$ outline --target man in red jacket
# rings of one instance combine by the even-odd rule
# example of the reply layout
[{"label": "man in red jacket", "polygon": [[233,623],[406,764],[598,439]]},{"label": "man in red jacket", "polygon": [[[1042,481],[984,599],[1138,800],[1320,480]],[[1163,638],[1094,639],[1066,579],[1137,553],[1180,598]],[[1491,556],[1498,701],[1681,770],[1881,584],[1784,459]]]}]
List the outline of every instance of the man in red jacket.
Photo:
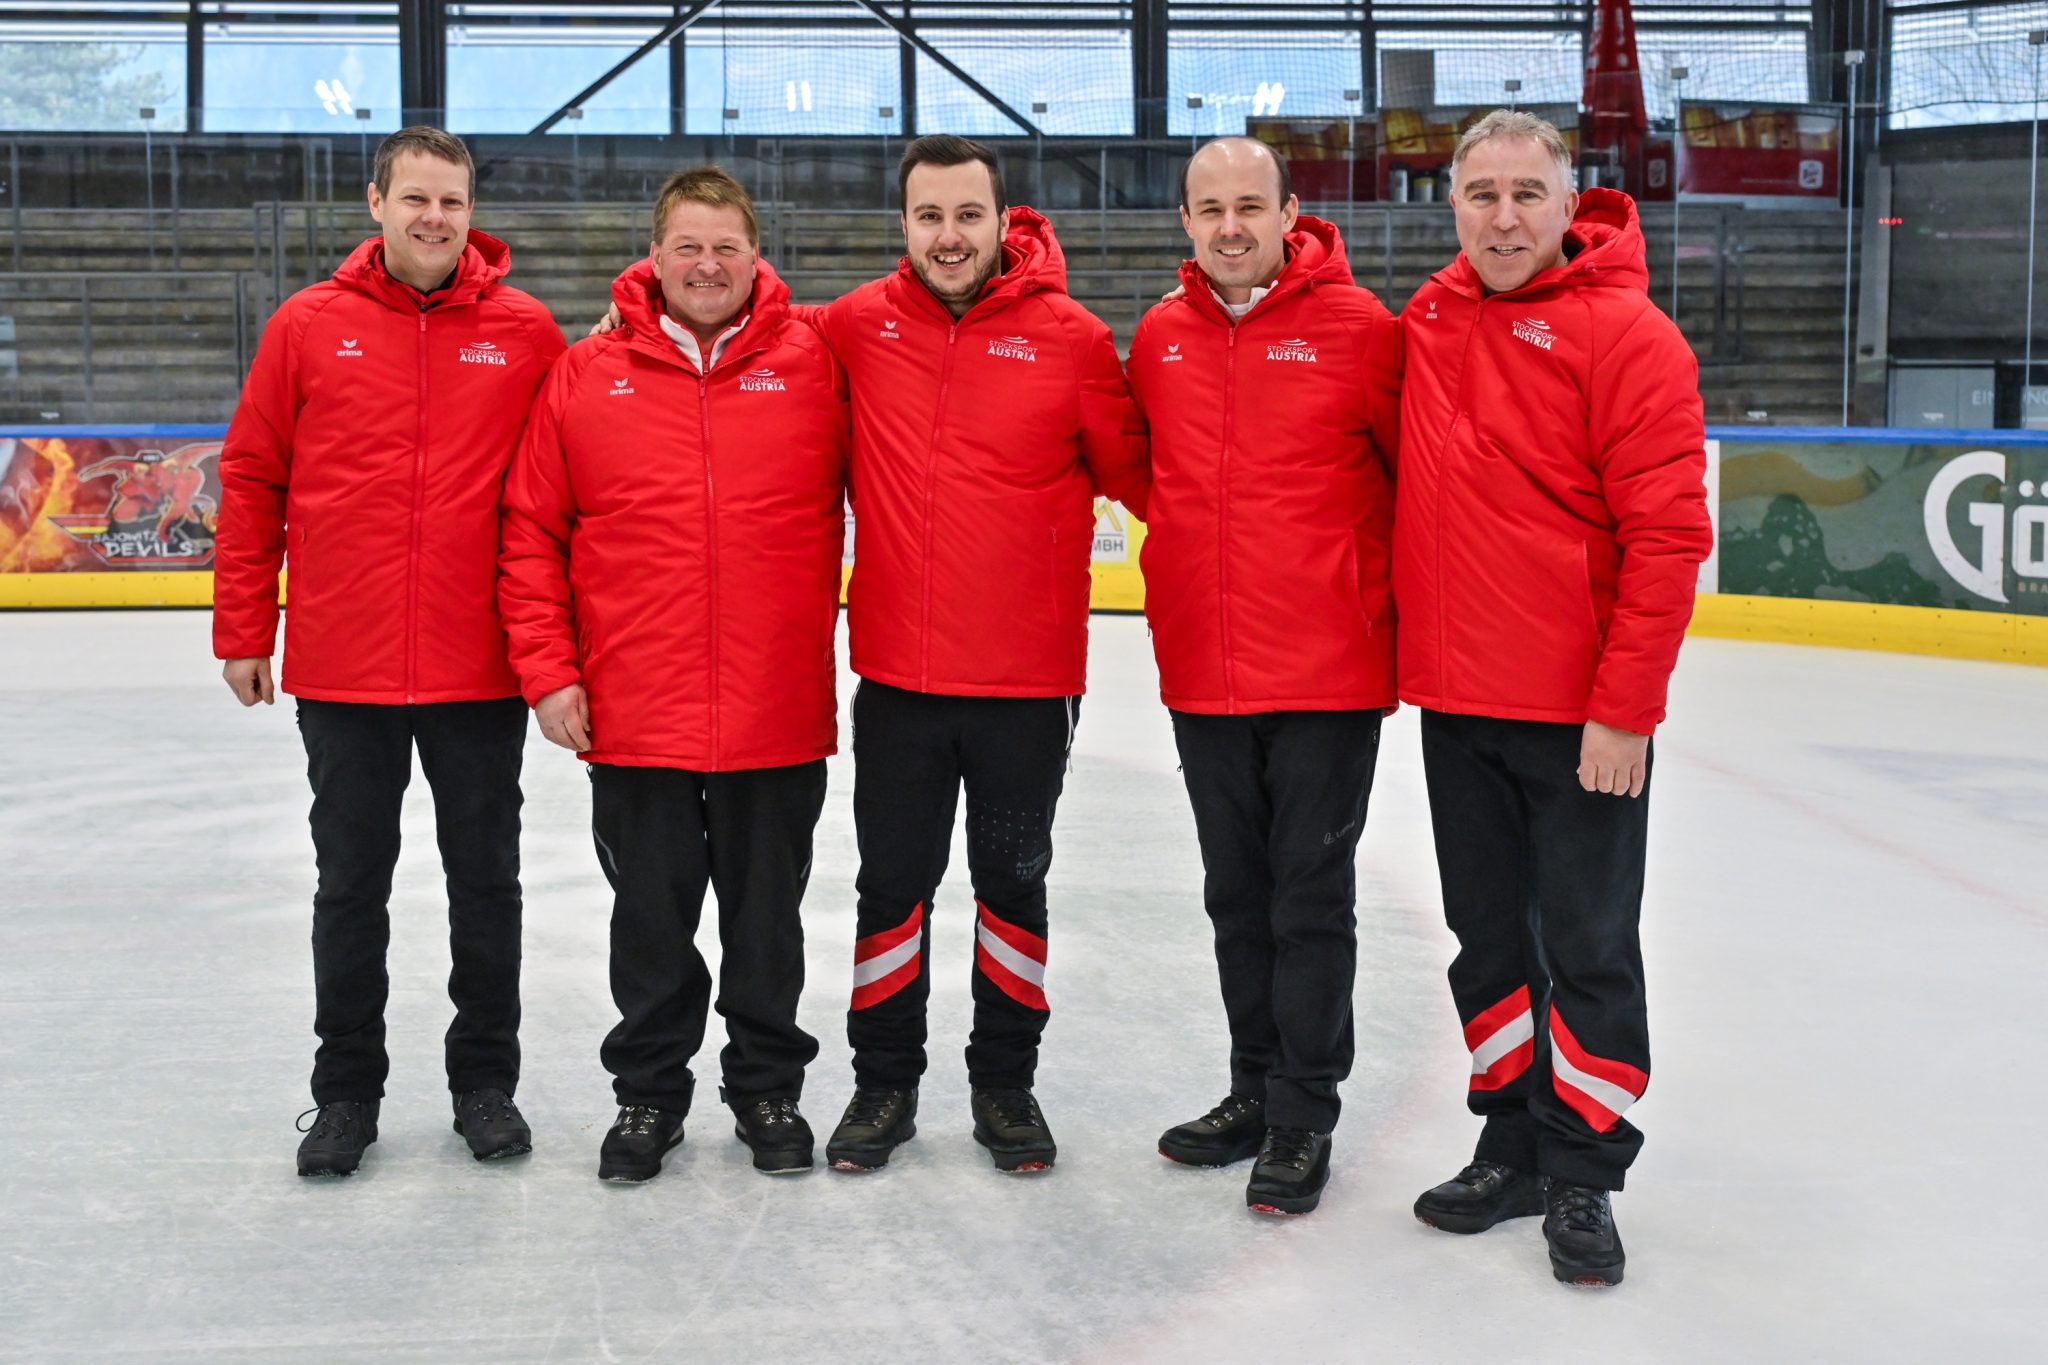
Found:
[{"label": "man in red jacket", "polygon": [[530,1133],[512,1100],[519,1073],[519,772],[526,725],[495,602],[498,504],[502,480],[534,396],[564,340],[540,303],[503,283],[510,261],[504,244],[470,228],[475,173],[464,144],[440,130],[411,126],[381,143],[367,200],[383,232],[358,248],[330,279],[288,298],[267,325],[220,457],[224,496],[216,551],[214,645],[228,685],[242,704],[272,703],[279,567],[289,553],[290,604],[281,687],[296,698],[313,796],[310,820],[318,867],[313,929],[318,1046],[311,1083],[318,1115],[298,1153],[301,1175],[350,1174],[374,1138],[388,1062],[384,1042],[389,892],[399,846],[400,809],[416,746],[432,792],[450,903],[453,1020],[445,1056],[457,1128],[479,1159],[530,1150]]},{"label": "man in red jacket", "polygon": [[1634,203],[1613,190],[1570,191],[1571,157],[1553,127],[1527,114],[1496,111],[1462,137],[1452,167],[1460,256],[1419,288],[1402,314],[1407,356],[1394,550],[1401,698],[1422,708],[1424,757],[1447,919],[1461,946],[1448,975],[1472,1058],[1468,1106],[1486,1120],[1471,1164],[1415,1202],[1417,1218],[1447,1231],[1478,1232],[1505,1218],[1542,1213],[1555,1276],[1573,1283],[1618,1284],[1625,1262],[1610,1203],[1642,1141],[1623,1114],[1645,1089],[1650,1063],[1639,935],[1651,745],[1710,539],[1696,364],[1679,330],[1651,304]]},{"label": "man in red jacket", "polygon": [[976,1135],[1001,1170],[1049,1169],[1057,1149],[1031,1089],[1045,1020],[1046,888],[1053,820],[1084,685],[1094,494],[1099,489],[1143,511],[1145,452],[1109,329],[1066,294],[1063,258],[1049,223],[1028,208],[1008,206],[995,153],[966,139],[933,135],[910,144],[899,170],[907,253],[896,271],[818,310],[817,325],[848,372],[852,394],[851,489],[858,543],[848,602],[853,670],[864,680],[853,701],[859,933],[849,1025],[857,1089],[826,1149],[838,1169],[876,1169],[914,1132],[918,1081],[926,1067],[927,933],[964,782],[969,863],[976,901],[975,1020],[966,1055]]},{"label": "man in red jacket", "polygon": [[755,208],[745,189],[722,169],[708,165],[672,175],[656,200],[650,256],[621,274],[612,287],[622,326],[578,343],[553,369],[506,482],[500,597],[515,669],[545,735],[590,763],[596,853],[614,892],[610,981],[621,1018],[601,1049],[621,1109],[601,1148],[600,1178],[638,1182],[658,1175],[664,1154],[680,1142],[695,1088],[690,1062],[703,1040],[712,981],[694,939],[707,886],[716,888],[722,951],[717,1006],[728,1027],[720,1090],[760,1171],[809,1169],[814,1140],[797,1102],[817,1044],[796,1022],[804,971],[801,907],[836,734],[835,660],[847,438],[845,380],[821,339],[789,314],[788,289],[759,255]]},{"label": "man in red jacket", "polygon": [[1257,1155],[1245,1198],[1256,1210],[1299,1214],[1315,1209],[1328,1176],[1332,1132],[1353,1053],[1352,992],[1356,954],[1354,861],[1375,769],[1382,712],[1395,702],[1393,623],[1388,578],[1400,367],[1400,331],[1376,297],[1354,284],[1336,226],[1298,213],[1285,162],[1258,140],[1226,137],[1203,146],[1184,171],[1181,214],[1195,257],[1182,265],[1180,294],[1150,310],[1136,331],[1127,371],[1151,435],[1150,517],[1142,554],[1147,616],[1196,824],[1231,1044],[1229,1095],[1206,1115],[1166,1131],[1159,1151],[1188,1165],[1223,1166]]}]

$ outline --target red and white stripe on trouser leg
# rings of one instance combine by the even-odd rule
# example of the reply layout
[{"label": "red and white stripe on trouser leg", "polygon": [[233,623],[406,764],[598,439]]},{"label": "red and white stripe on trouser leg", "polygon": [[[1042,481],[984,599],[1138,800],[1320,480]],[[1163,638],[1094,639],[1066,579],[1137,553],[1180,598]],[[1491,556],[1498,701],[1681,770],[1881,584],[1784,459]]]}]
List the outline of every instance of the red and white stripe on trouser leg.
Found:
[{"label": "red and white stripe on trouser leg", "polygon": [[1044,973],[1047,949],[1046,940],[998,917],[978,900],[976,967],[1006,995],[1026,1007],[1040,1011],[1049,1009],[1044,992]]},{"label": "red and white stripe on trouser leg", "polygon": [[1648,1074],[1627,1063],[1600,1057],[1585,1051],[1553,1007],[1549,1015],[1552,1079],[1558,1096],[1598,1132],[1609,1131],[1646,1089]]},{"label": "red and white stripe on trouser leg", "polygon": [[920,902],[900,924],[857,940],[855,946],[854,980],[851,1007],[856,1010],[867,1008],[894,995],[918,976],[920,970],[924,905]]},{"label": "red and white stripe on trouser leg", "polygon": [[1475,1017],[1464,1026],[1464,1038],[1472,1056],[1470,1091],[1500,1090],[1523,1074],[1532,1063],[1535,1038],[1529,991],[1526,984]]}]

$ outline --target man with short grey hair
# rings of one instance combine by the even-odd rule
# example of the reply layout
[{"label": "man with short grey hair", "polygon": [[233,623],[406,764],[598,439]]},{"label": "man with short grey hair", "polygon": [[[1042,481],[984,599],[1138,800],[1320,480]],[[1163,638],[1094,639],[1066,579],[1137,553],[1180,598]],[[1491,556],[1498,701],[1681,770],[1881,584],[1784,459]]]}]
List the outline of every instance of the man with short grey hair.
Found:
[{"label": "man with short grey hair", "polygon": [[1406,354],[1393,567],[1401,699],[1422,708],[1424,759],[1447,921],[1461,944],[1449,978],[1472,1060],[1467,1105],[1486,1121],[1470,1165],[1416,1200],[1416,1217],[1446,1231],[1477,1233],[1505,1219],[1542,1213],[1554,1276],[1572,1284],[1619,1284],[1625,1263],[1610,1203],[1643,1139],[1623,1115],[1646,1088],[1650,1063],[1639,932],[1652,745],[1709,538],[1697,364],[1675,325],[1649,302],[1644,246],[1632,200],[1613,190],[1572,191],[1569,155],[1553,127],[1529,115],[1498,110],[1467,131],[1455,154],[1451,199],[1462,253],[1416,292],[1402,315]]}]

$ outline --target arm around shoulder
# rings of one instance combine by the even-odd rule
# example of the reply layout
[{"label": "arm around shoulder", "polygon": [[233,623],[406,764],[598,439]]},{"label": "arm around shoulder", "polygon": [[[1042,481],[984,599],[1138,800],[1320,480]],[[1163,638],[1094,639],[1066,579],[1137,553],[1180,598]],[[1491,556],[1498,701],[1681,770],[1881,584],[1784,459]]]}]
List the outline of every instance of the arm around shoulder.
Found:
[{"label": "arm around shoulder", "polygon": [[1079,440],[1082,459],[1096,488],[1144,519],[1147,513],[1151,480],[1148,432],[1132,396],[1109,327],[1077,304],[1060,314],[1076,364],[1079,388]]}]

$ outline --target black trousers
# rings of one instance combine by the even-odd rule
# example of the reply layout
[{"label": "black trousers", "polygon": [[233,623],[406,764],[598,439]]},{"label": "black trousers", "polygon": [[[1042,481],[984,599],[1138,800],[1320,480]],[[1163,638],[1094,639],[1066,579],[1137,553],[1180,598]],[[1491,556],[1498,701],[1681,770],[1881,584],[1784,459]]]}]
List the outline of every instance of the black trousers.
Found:
[{"label": "black trousers", "polygon": [[811,869],[813,837],[826,792],[826,765],[823,759],[791,766],[724,772],[592,764],[593,834],[600,862],[614,893],[610,948],[610,986],[621,1017],[600,1048],[619,1102],[688,1114],[695,1089],[690,1063],[704,1040],[711,994],[710,973],[694,942],[708,885],[716,894],[721,958],[716,1006],[729,1036],[720,1058],[725,1095],[732,1103],[801,1095],[804,1069],[817,1053],[817,1041],[796,1024],[805,971],[800,906]]},{"label": "black trousers", "polygon": [[400,812],[416,748],[433,796],[436,830],[448,892],[452,967],[447,988],[456,1012],[445,1038],[446,1068],[451,1092],[494,1087],[515,1092],[519,1073],[521,894],[519,881],[520,775],[528,709],[518,697],[482,701],[412,705],[341,703],[300,699],[296,704],[313,796],[309,820],[318,868],[312,931],[318,1038],[312,1082],[315,1103],[381,1098],[388,1073],[384,1015],[388,994],[389,897],[400,844]]},{"label": "black trousers", "polygon": [[1382,717],[1378,711],[1349,710],[1228,716],[1171,712],[1183,775],[1195,817],[1205,876],[1204,904],[1212,924],[1220,983],[1231,1036],[1230,1082],[1233,1093],[1265,1101],[1268,1124],[1329,1132],[1339,1116],[1338,1084],[1348,1075],[1355,1055],[1352,998],[1356,960],[1355,857],[1374,776]]},{"label": "black trousers", "polygon": [[1046,878],[1052,855],[1051,833],[1081,699],[963,697],[922,694],[863,680],[854,697],[855,819],[859,856],[855,982],[847,1025],[858,1086],[897,1089],[915,1084],[926,1069],[929,938],[933,899],[946,869],[959,793],[966,788],[968,867],[977,908],[973,1024],[965,1057],[970,1084],[978,1088],[1030,1087],[1048,1011],[1044,988],[1047,925]]},{"label": "black trousers", "polygon": [[1583,726],[1423,712],[1423,756],[1448,924],[1461,945],[1448,975],[1473,1062],[1467,1103],[1486,1122],[1475,1155],[1577,1184],[1619,1190],[1643,1140],[1622,1115],[1647,1086],[1650,1061],[1639,921],[1643,890],[1649,790],[1636,799],[1584,791],[1576,778]]}]

